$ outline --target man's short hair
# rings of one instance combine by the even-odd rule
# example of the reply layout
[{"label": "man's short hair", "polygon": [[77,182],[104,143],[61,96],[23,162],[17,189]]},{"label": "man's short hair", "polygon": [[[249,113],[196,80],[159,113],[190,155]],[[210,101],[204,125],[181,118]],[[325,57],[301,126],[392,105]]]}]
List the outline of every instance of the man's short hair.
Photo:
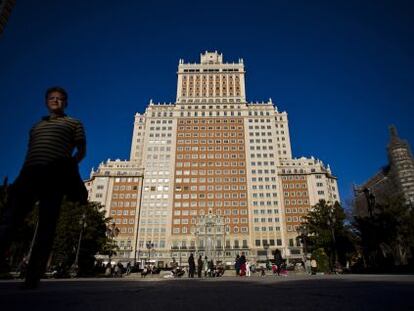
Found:
[{"label": "man's short hair", "polygon": [[45,99],[47,100],[49,96],[50,93],[54,92],[58,92],[62,94],[66,102],[68,99],[68,95],[65,89],[61,87],[57,86],[53,86],[53,87],[48,88],[45,93]]}]

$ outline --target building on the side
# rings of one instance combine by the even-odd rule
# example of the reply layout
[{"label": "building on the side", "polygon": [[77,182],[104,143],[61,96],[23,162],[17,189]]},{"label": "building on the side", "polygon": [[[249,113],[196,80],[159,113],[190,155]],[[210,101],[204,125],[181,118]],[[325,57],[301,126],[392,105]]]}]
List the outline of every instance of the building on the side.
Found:
[{"label": "building on the side", "polygon": [[16,1],[14,0],[0,0],[0,35],[2,34],[10,16],[13,8],[15,5]]},{"label": "building on the side", "polygon": [[386,204],[390,199],[397,198],[401,198],[409,205],[414,206],[414,162],[413,155],[411,151],[409,143],[399,137],[395,126],[390,126],[390,140],[387,148],[388,164],[385,166],[365,183],[354,187],[355,201],[355,214],[361,216],[366,216],[372,213],[375,204]]},{"label": "building on the side", "polygon": [[302,258],[302,246],[297,239],[299,227],[307,215],[309,210],[321,200],[325,201],[329,204],[333,204],[339,200],[339,192],[337,183],[337,179],[332,173],[329,165],[325,166],[322,161],[312,157],[310,158],[301,157],[297,159],[283,160],[278,168],[278,172],[280,177],[280,187],[283,191],[284,215],[286,230],[286,241],[288,252],[291,258]]},{"label": "building on the side", "polygon": [[116,238],[119,249],[115,258],[123,259],[124,258],[134,258],[137,254],[137,230],[139,221],[140,205],[142,189],[143,171],[137,164],[129,161],[113,160],[115,161],[107,160],[105,163],[101,163],[96,170],[92,169],[89,180],[84,181],[88,192],[88,200],[92,202],[98,202],[105,210],[105,217],[111,217],[111,226],[117,227]]},{"label": "building on the side", "polygon": [[[125,162],[143,170],[142,191],[139,221],[137,229],[137,242],[140,258],[151,258],[162,264],[167,264],[173,259],[186,258],[192,252],[230,263],[239,253],[244,252],[252,260],[264,260],[277,247],[288,259],[292,256],[290,241],[297,232],[287,230],[287,219],[283,185],[290,182],[289,172],[306,171],[306,183],[307,203],[300,202],[307,207],[322,198],[330,201],[339,200],[336,179],[320,161],[313,159],[292,159],[287,112],[279,111],[271,99],[264,102],[246,102],[244,61],[240,59],[235,63],[224,63],[222,54],[215,52],[201,53],[200,63],[189,63],[179,60],[176,103],[156,103],[151,100],[144,113],[136,113],[130,155],[130,160]],[[90,186],[92,198],[96,198],[97,187],[93,181]],[[105,198],[105,205],[109,207],[110,187]],[[116,213],[122,213],[123,209],[118,206]],[[292,228],[298,223],[292,221]],[[294,208],[290,200],[289,208]]]}]

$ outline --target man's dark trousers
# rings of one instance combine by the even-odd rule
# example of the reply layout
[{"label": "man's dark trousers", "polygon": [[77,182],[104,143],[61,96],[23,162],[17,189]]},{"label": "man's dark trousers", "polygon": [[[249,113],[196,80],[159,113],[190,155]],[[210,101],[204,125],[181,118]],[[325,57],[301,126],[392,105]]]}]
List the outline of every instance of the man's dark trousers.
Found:
[{"label": "man's dark trousers", "polygon": [[2,256],[9,247],[13,238],[18,230],[23,224],[25,218],[33,208],[35,203],[39,201],[39,220],[37,234],[27,270],[26,279],[26,285],[29,287],[36,287],[38,282],[45,271],[49,255],[52,247],[61,205],[64,195],[68,195],[72,199],[86,203],[85,193],[77,194],[77,188],[84,190],[80,184],[81,180],[78,171],[77,164],[71,159],[56,162],[49,165],[41,166],[33,166],[23,168],[18,177],[10,187],[8,196],[8,200],[0,227],[0,256]]}]

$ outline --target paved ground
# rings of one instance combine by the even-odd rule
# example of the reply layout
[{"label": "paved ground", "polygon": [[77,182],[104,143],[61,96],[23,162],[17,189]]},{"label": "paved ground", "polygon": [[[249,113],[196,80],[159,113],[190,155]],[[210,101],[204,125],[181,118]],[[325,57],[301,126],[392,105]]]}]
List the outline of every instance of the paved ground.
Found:
[{"label": "paved ground", "polygon": [[20,281],[0,281],[0,309],[5,310],[55,310],[59,311],[72,310],[105,310],[116,311],[139,310],[194,310],[198,311],[211,310],[284,310],[414,310],[414,276],[372,275],[310,276],[305,275],[299,276],[292,275],[287,277],[275,277],[271,276],[246,278],[226,277],[214,279],[143,279],[136,277],[119,279],[44,280],[38,290],[27,291],[19,289]]}]

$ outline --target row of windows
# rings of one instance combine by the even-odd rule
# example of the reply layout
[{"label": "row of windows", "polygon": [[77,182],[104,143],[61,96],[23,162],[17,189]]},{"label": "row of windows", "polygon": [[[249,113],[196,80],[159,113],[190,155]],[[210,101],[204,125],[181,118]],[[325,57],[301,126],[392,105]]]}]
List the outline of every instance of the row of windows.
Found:
[{"label": "row of windows", "polygon": [[218,103],[222,102],[224,103],[231,102],[229,103],[235,102],[240,103],[241,101],[239,98],[235,99],[231,98],[227,99],[228,98],[222,98],[224,99],[219,98],[211,99],[202,98],[200,99],[191,99],[185,100],[187,99],[181,99],[181,102],[184,103],[188,102],[189,103],[203,103],[207,102],[211,103],[215,102]]},{"label": "row of windows", "polygon": [[308,195],[307,191],[302,191],[304,192],[300,191],[295,192],[291,191],[293,192],[284,192],[284,196],[287,197],[292,196],[290,197],[295,197],[295,196],[297,197],[306,196]]},{"label": "row of windows", "polygon": [[172,137],[172,133],[151,133],[150,132],[149,137],[153,138],[154,137]]},{"label": "row of windows", "polygon": [[251,144],[256,143],[264,143],[269,144],[273,143],[273,140],[271,139],[250,139],[249,141]]},{"label": "row of windows", "polygon": [[277,193],[253,193],[253,198],[263,198],[267,197],[265,198],[277,197]]},{"label": "row of windows", "polygon": [[[246,209],[224,209],[226,210],[217,209],[215,212],[216,215],[222,215],[222,211],[223,213],[225,215],[246,215],[248,214],[248,210]],[[174,212],[174,216],[181,216],[179,215],[188,216],[193,216],[197,215],[197,212],[197,210],[175,210]],[[200,215],[204,215],[205,213],[205,211],[204,210],[200,210],[198,213]]]},{"label": "row of windows", "polygon": [[269,217],[267,218],[254,218],[254,220],[253,220],[255,223],[260,222],[280,222],[279,217],[273,218]]},{"label": "row of windows", "polygon": [[[215,191],[230,190],[236,191],[239,190],[246,190],[246,186],[242,185],[218,185],[214,186],[210,185],[208,186],[202,185],[196,186],[198,185],[194,185],[190,186],[176,186],[175,191],[202,191],[210,191],[217,190]],[[220,179],[222,178],[218,178],[216,179]]]},{"label": "row of windows", "polygon": [[165,225],[167,223],[166,219],[159,218],[155,218],[153,219],[149,218],[147,219],[143,218],[140,220],[140,224],[143,225]]},{"label": "row of windows", "polygon": [[112,201],[111,204],[112,207],[136,207],[137,203],[136,201],[126,202],[121,201],[117,202],[118,201]]},{"label": "row of windows", "polygon": [[178,139],[177,142],[178,145],[183,144],[244,144],[244,140],[238,139],[239,140],[233,139],[222,139],[224,140],[219,139],[211,140],[210,138],[209,140],[203,139],[200,140],[196,139],[191,139],[193,140],[187,139],[189,140]]},{"label": "row of windows", "polygon": [[[245,166],[245,162],[234,162],[224,161],[220,162],[218,161],[216,162],[176,162],[176,166],[177,168],[182,167],[199,167],[197,166],[204,167],[208,166],[210,167],[214,166],[219,167],[223,166],[236,167],[238,166],[243,167]],[[221,154],[215,154],[217,155],[211,154],[207,154],[207,158],[214,158],[219,159],[221,158]],[[192,155],[192,159],[198,159],[198,155]],[[239,157],[241,158],[244,156],[241,154],[239,154]],[[204,154],[200,154],[201,157]],[[205,157],[201,158],[205,160]],[[208,157],[211,155],[213,157]],[[234,155],[235,157],[238,155]]]},{"label": "row of windows", "polygon": [[301,184],[295,183],[297,184],[291,183],[289,184],[283,184],[283,188],[286,189],[294,189],[305,188],[308,186],[304,183],[299,183]]},{"label": "row of windows", "polygon": [[[308,207],[310,208],[286,208],[286,214],[295,213],[306,213],[312,208]],[[298,205],[299,204],[302,204],[302,200],[298,200]],[[300,203],[299,202],[300,201]]]},{"label": "row of windows", "polygon": [[[251,166],[267,166],[271,165],[269,166],[273,166],[276,164],[272,161],[269,162],[265,161],[264,162],[258,161],[259,162],[252,161],[251,164]],[[267,154],[264,154],[264,158],[267,158]],[[271,153],[271,157],[274,157],[273,153],[272,155]]]},{"label": "row of windows", "polygon": [[[197,220],[193,218],[194,219],[182,218],[176,218],[173,220],[173,224],[175,225],[184,224],[182,225],[191,224],[196,224],[197,222]],[[227,224],[231,224],[230,223],[234,224],[243,223],[243,224],[248,223],[248,219],[246,218],[231,218],[233,219],[228,218],[224,218],[224,222]]]},{"label": "row of windows", "polygon": [[[147,242],[152,243],[153,243],[154,249],[161,248],[165,248],[165,240],[156,241],[152,240]],[[139,241],[139,248],[141,249],[145,249],[146,245],[147,244],[143,242],[145,241],[140,240],[142,241]]]},{"label": "row of windows", "polygon": [[[184,233],[185,234],[189,232],[189,231],[186,226],[181,228],[179,227],[174,227],[173,229],[173,233],[176,234]],[[235,233],[240,233],[238,232],[247,233],[248,231],[248,227],[233,227],[233,230],[231,230]]]},{"label": "row of windows", "polygon": [[271,185],[253,185],[252,188],[254,190],[264,190],[277,189],[277,185],[273,185],[275,184]]},{"label": "row of windows", "polygon": [[255,240],[255,246],[276,246],[274,245],[281,246],[282,244],[282,240],[280,239],[276,239],[276,241],[273,239],[268,239],[270,240],[265,239],[263,240]]},{"label": "row of windows", "polygon": [[176,178],[176,183],[215,183],[213,182],[218,183],[225,182],[223,183],[236,182],[243,183],[245,182],[245,178],[238,178],[238,180],[233,180],[236,178],[230,178],[226,177],[224,178],[218,177],[214,177],[216,178]]},{"label": "row of windows", "polygon": [[271,214],[273,213],[278,214],[279,212],[279,210],[277,209],[260,209],[262,210],[255,209],[254,211],[253,209],[253,214],[256,215],[260,214],[263,215],[267,213],[267,214]]},{"label": "row of windows", "polygon": [[122,219],[118,218],[115,218],[114,220],[116,224],[134,224],[135,222],[135,220],[133,219],[128,219],[124,218]]},{"label": "row of windows", "polygon": [[225,206],[229,207],[232,206],[236,207],[239,206],[243,207],[248,205],[246,201],[224,201],[224,203],[221,201],[210,201],[206,202],[204,201],[196,202],[198,201],[184,202],[177,201],[173,204],[175,208],[179,208],[184,207],[182,208],[191,207],[198,207],[196,206],[202,207],[206,207],[206,206],[210,208],[215,207],[220,207]]},{"label": "row of windows", "polygon": [[[242,146],[237,146],[239,147],[233,146],[223,146],[223,151],[244,151],[244,147]],[[187,146],[188,147],[184,147],[178,146],[177,149],[178,152],[186,151],[190,151],[196,146],[191,147]],[[212,140],[210,143],[210,139],[208,143],[208,144],[212,144],[213,142]],[[226,156],[222,156],[225,158],[226,158]],[[204,147],[199,147],[202,148]]]},{"label": "row of windows", "polygon": [[126,182],[138,182],[139,178],[135,178],[129,177],[130,178],[124,177],[120,178],[115,178],[115,182],[117,183],[121,182],[125,183]]},{"label": "row of windows", "polygon": [[[160,120],[155,120],[153,119],[149,122],[152,124],[172,124],[173,122],[173,121],[169,119],[169,120],[164,119]],[[143,128],[140,125],[139,129]]]},{"label": "row of windows", "polygon": [[[272,132],[249,132],[249,136],[272,136]],[[282,138],[284,138],[283,136]]]},{"label": "row of windows", "polygon": [[[300,176],[282,176],[282,180],[306,180],[306,176],[302,176],[304,175]],[[302,172],[300,173],[303,173],[303,169]],[[283,173],[283,170],[282,171]]]},{"label": "row of windows", "polygon": [[163,131],[168,130],[172,130],[172,127],[170,126],[166,127],[162,126],[164,127],[150,127],[151,132],[152,131],[157,130],[157,131],[161,130]]},{"label": "row of windows", "polygon": [[266,169],[262,170],[261,169],[257,170],[253,169],[255,170],[251,170],[251,173],[254,174],[274,174],[277,172],[274,169],[270,170]]},{"label": "row of windows", "polygon": [[[182,120],[182,119],[177,123],[182,124],[219,124],[224,123],[222,124],[231,123],[237,123],[242,124],[244,120],[240,119],[188,119]],[[181,106],[181,109],[185,109],[184,106]],[[223,106],[224,109],[228,108],[226,107],[228,106]],[[205,106],[202,106],[202,109],[205,109]],[[187,106],[190,107],[192,106]],[[192,108],[187,108],[190,109]]]},{"label": "row of windows", "polygon": [[154,112],[151,113],[151,117],[173,117],[173,112],[166,112],[164,111],[163,113],[159,112],[158,113]]},{"label": "row of windows", "polygon": [[254,201],[252,202],[253,206],[267,206],[278,205],[278,201]]},{"label": "row of windows", "polygon": [[[177,175],[175,176],[186,175],[235,175],[240,174],[238,175],[243,175],[245,174],[245,170],[190,170],[192,171],[188,170],[180,171],[182,170],[177,170],[175,174]],[[237,178],[230,180],[237,182]]]},{"label": "row of windows", "polygon": [[204,198],[211,199],[238,199],[242,199],[246,198],[246,193],[239,193],[241,194],[235,193],[209,193],[205,194],[203,193],[195,194],[197,193],[193,193],[189,194],[175,194],[174,198],[177,199],[198,199],[196,198],[202,199],[206,199]]},{"label": "row of windows", "polygon": [[300,216],[294,216],[292,217],[288,217],[286,218],[287,222],[303,222],[303,218]]},{"label": "row of windows", "polygon": [[124,199],[137,198],[137,193],[131,193],[133,194],[128,193],[124,194],[125,193],[113,193],[112,198],[113,199]]},{"label": "row of windows", "polygon": [[254,123],[252,122],[257,123],[270,123],[271,121],[271,119],[248,119],[249,124],[250,123]]},{"label": "row of windows", "polygon": [[216,133],[211,132],[207,133],[204,132],[200,133],[195,132],[191,133],[178,133],[178,137],[221,137],[243,137],[243,133],[239,132],[240,133],[232,132],[222,132],[224,133],[218,132],[214,132]]},{"label": "row of windows", "polygon": [[171,147],[167,146],[166,147],[162,146],[161,147],[155,146],[154,147],[150,146],[151,147],[148,147],[147,151],[152,152],[152,151],[156,152],[160,151],[161,152],[165,152],[163,151],[169,152],[171,151]]},{"label": "row of windows", "polygon": [[140,228],[139,231],[141,233],[166,233],[166,228],[163,227],[159,228],[152,228],[148,227],[146,228]]},{"label": "row of windows", "polygon": [[276,181],[276,177],[252,177],[252,182],[261,182],[265,181],[266,182],[273,181],[271,182]]},{"label": "row of windows", "polygon": [[300,200],[285,200],[285,205],[296,205],[307,204],[309,203],[307,199],[303,200],[304,201]]},{"label": "row of windows", "polygon": [[267,227],[264,226],[260,227],[254,227],[254,231],[257,232],[264,232],[268,231],[271,232],[276,231],[280,231],[280,227],[278,226],[275,227],[271,226]]},{"label": "row of windows", "polygon": [[122,215],[127,216],[129,215],[134,216],[135,214],[135,210],[111,210],[111,215]]},{"label": "row of windows", "polygon": [[217,125],[219,126],[207,126],[209,127],[203,126],[180,126],[179,125],[178,130],[182,131],[186,130],[187,131],[197,131],[199,130],[204,131],[208,130],[209,131],[214,131],[212,130],[219,131],[223,131],[234,130],[238,129],[239,130],[243,130],[243,126],[229,126],[225,125],[223,126]]},{"label": "row of windows", "polygon": [[[273,150],[273,146],[271,145],[269,146],[250,146],[250,150],[268,150],[266,149],[270,150]],[[260,143],[260,140],[257,142]]]}]

